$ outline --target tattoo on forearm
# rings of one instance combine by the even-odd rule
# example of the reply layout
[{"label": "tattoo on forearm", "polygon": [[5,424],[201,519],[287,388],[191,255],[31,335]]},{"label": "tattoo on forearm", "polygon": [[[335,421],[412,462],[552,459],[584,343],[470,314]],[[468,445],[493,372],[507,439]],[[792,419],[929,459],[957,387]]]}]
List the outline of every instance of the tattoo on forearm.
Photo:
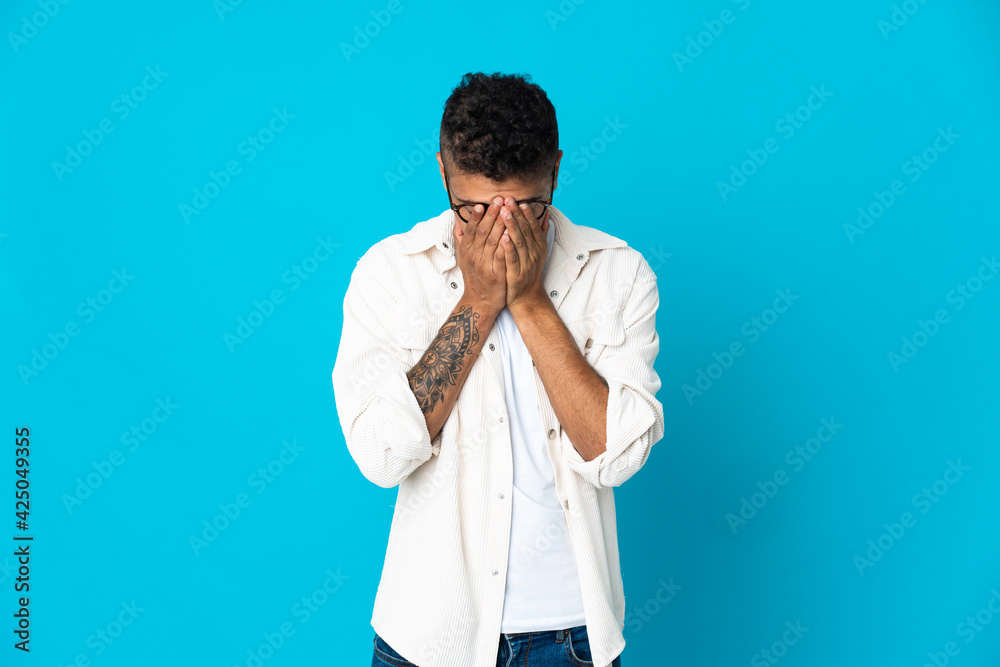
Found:
[{"label": "tattoo on forearm", "polygon": [[463,306],[461,311],[451,316],[444,324],[424,355],[407,374],[410,386],[423,413],[427,414],[433,410],[437,403],[443,402],[446,388],[456,384],[464,363],[464,356],[472,354],[472,349],[479,340],[480,336],[476,322],[481,316],[470,307]]}]

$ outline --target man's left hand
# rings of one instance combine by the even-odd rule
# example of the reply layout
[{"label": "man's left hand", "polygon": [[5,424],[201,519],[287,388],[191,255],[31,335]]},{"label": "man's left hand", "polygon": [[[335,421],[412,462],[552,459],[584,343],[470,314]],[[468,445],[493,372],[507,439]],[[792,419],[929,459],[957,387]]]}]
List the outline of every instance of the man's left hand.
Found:
[{"label": "man's left hand", "polygon": [[507,287],[506,304],[509,309],[529,304],[537,300],[544,300],[545,294],[542,282],[542,272],[548,253],[547,240],[546,236],[549,223],[548,210],[543,216],[543,220],[535,219],[527,205],[518,206],[513,198],[507,197],[500,213],[506,228],[500,241],[505,253]]}]

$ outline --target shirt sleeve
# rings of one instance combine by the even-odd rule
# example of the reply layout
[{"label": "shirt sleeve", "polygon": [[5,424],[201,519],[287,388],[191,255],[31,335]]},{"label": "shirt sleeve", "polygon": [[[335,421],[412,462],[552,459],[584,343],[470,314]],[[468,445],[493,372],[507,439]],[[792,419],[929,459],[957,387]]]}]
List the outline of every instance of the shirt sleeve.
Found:
[{"label": "shirt sleeve", "polygon": [[563,448],[570,467],[598,488],[620,486],[645,464],[652,446],[664,436],[664,421],[662,404],[654,397],[662,384],[653,365],[660,345],[655,325],[655,317],[659,302],[656,276],[643,259],[623,311],[609,319],[609,326],[623,327],[624,339],[619,345],[608,344],[592,366],[606,381],[609,387],[607,410],[606,451],[588,462],[572,446]]},{"label": "shirt sleeve", "polygon": [[377,264],[385,261],[369,253],[360,259],[353,272],[345,295],[343,330],[332,374],[337,412],[350,454],[366,478],[381,487],[389,488],[397,485],[431,456],[440,452],[440,436],[432,443],[424,415],[405,375],[410,368],[408,353],[400,345],[394,333],[399,305],[391,282],[392,270],[387,266],[380,268]]}]

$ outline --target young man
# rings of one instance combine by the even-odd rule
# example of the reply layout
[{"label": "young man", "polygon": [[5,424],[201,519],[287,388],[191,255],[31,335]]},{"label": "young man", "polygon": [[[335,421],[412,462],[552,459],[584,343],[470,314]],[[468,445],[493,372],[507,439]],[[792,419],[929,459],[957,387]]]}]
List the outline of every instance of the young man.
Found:
[{"label": "young man", "polygon": [[384,488],[400,485],[371,623],[375,630],[373,666],[484,667],[531,664],[621,666],[625,604],[619,561],[613,488],[628,480],[647,460],[651,446],[664,436],[662,405],[654,398],[661,382],[653,367],[659,344],[655,323],[658,295],[656,277],[641,254],[616,237],[572,222],[551,204],[561,158],[555,111],[543,90],[519,75],[466,74],[444,105],[438,160],[450,207],[437,216],[374,244],[356,263],[345,298],[343,333],[333,372],[336,407],[350,453],[366,478]]}]

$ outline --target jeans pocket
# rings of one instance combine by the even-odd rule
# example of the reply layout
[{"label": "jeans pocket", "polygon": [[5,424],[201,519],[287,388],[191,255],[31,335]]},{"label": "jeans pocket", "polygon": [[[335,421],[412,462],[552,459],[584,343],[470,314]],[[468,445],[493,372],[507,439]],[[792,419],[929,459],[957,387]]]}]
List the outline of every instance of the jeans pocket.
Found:
[{"label": "jeans pocket", "polygon": [[374,643],[374,654],[373,667],[384,665],[388,665],[392,667],[418,667],[415,664],[407,660],[397,652],[375,632]]},{"label": "jeans pocket", "polygon": [[568,630],[565,641],[567,655],[572,663],[584,667],[593,667],[593,663],[590,649],[589,638],[586,631],[586,625],[571,628]]}]

